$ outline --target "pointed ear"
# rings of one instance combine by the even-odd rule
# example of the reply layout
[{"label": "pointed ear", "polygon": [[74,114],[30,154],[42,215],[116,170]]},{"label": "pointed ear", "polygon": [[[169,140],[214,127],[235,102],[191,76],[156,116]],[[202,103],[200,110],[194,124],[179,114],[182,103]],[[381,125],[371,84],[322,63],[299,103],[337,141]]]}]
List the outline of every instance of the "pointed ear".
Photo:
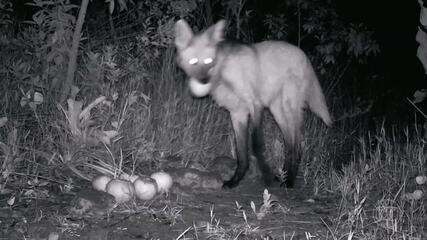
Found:
[{"label": "pointed ear", "polygon": [[219,42],[223,40],[224,40],[224,36],[225,20],[221,20],[219,21],[208,29],[207,32],[209,33],[211,40],[213,40],[215,42]]},{"label": "pointed ear", "polygon": [[184,49],[189,43],[193,36],[193,31],[185,20],[181,19],[175,23],[175,44],[178,49]]}]

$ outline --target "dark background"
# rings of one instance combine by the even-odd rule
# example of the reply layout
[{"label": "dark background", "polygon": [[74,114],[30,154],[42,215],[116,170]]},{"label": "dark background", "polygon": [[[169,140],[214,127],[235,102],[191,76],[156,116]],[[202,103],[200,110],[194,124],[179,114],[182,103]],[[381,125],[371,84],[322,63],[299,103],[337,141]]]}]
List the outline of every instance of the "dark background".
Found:
[{"label": "dark background", "polygon": [[[417,0],[401,1],[376,1],[362,0],[360,1],[337,1],[338,10],[350,21],[357,22],[362,22],[375,32],[374,36],[380,46],[381,52],[371,63],[381,75],[379,93],[380,94],[386,91],[386,97],[377,102],[375,106],[375,112],[386,118],[398,121],[413,122],[415,114],[406,97],[411,98],[414,92],[418,89],[427,88],[427,79],[421,63],[416,56],[418,44],[414,39],[418,30],[420,8]],[[419,106],[424,112],[427,110],[425,102]]]},{"label": "dark background", "polygon": [[381,53],[377,60],[377,64],[385,75],[385,78],[389,80],[388,84],[398,92],[403,91],[409,93],[418,87],[426,87],[427,82],[423,77],[423,71],[420,63],[416,56],[417,44],[415,37],[419,20],[419,5],[416,0],[402,1],[373,1],[364,0],[351,3],[337,0],[339,10],[351,21],[358,21],[362,22],[375,31],[375,37],[379,43],[381,48]]}]

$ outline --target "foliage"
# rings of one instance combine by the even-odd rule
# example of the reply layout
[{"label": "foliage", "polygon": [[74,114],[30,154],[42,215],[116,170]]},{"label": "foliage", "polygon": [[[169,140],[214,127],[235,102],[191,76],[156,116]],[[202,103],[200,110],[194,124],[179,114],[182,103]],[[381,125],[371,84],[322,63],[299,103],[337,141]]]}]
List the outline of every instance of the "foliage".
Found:
[{"label": "foliage", "polygon": [[288,35],[288,31],[286,30],[290,27],[287,25],[287,21],[285,15],[285,14],[274,15],[272,14],[267,14],[265,17],[264,24],[268,30],[267,37],[269,39],[286,39]]},{"label": "foliage", "polygon": [[418,27],[417,35],[416,36],[416,40],[419,44],[418,50],[417,52],[417,56],[421,62],[425,70],[425,74],[427,74],[427,7],[424,6],[423,1],[419,0],[418,0],[420,7],[420,25],[422,25]]},{"label": "foliage", "polygon": [[174,24],[177,19],[191,16],[194,11],[196,10],[198,2],[195,0],[184,0],[176,1],[172,0],[160,1],[155,1],[145,0],[137,2],[138,16],[138,20],[142,22],[143,28],[144,30],[141,35],[140,40],[148,46],[165,48],[171,43],[174,35],[173,28]]},{"label": "foliage", "polygon": [[7,55],[3,58],[9,58],[9,62],[7,68],[8,73],[12,75],[18,83],[23,85],[21,92],[25,93],[29,92],[42,92],[44,95],[49,94],[54,94],[58,87],[65,77],[66,67],[71,41],[73,27],[76,19],[72,13],[76,6],[69,4],[66,0],[56,1],[49,1],[35,0],[28,4],[39,10],[32,16],[32,21],[25,21],[30,25],[25,28],[16,39],[15,38],[7,48],[0,50],[4,53],[16,49],[20,57],[11,58]]},{"label": "foliage", "polygon": [[[293,40],[297,36],[298,45],[303,45],[312,44],[316,46],[314,50],[308,51],[315,55],[316,66],[323,75],[329,67],[341,63],[345,63],[353,60],[359,63],[365,63],[370,57],[379,54],[379,46],[373,38],[373,32],[366,28],[363,24],[357,23],[346,23],[333,7],[331,3],[327,4],[323,1],[309,1],[303,0],[301,1],[289,1],[289,8],[290,14],[288,14],[284,25],[296,26],[287,30],[288,34],[284,36]],[[272,25],[273,20],[280,21],[270,16],[266,23],[269,28],[270,32],[278,32],[277,38],[282,38],[284,31],[282,30],[276,31],[270,27],[278,25]],[[283,16],[277,16],[277,18],[282,20]]]},{"label": "foliage", "polygon": [[12,23],[11,17],[12,15],[12,2],[9,0],[3,0],[1,1],[0,2],[0,27],[3,27]]},{"label": "foliage", "polygon": [[111,15],[114,11],[115,7],[115,2],[117,1],[119,4],[119,11],[129,10],[128,9],[128,4],[130,4],[134,5],[134,2],[131,0],[105,0],[105,4],[106,2],[109,6],[109,11]]},{"label": "foliage", "polygon": [[243,26],[248,26],[253,10],[249,9],[245,6],[247,4],[247,0],[232,0],[230,1],[219,1],[223,8],[225,13],[224,18],[228,20],[230,26],[235,26],[231,29],[235,32],[235,39],[249,39],[249,35],[243,31]]},{"label": "foliage", "polygon": [[[425,74],[425,81],[427,78],[427,7],[423,3],[423,1],[419,0],[420,10],[420,26],[418,26],[418,30],[416,36],[416,40],[419,44],[417,51],[417,56],[424,68]],[[419,89],[414,94],[414,101],[408,100],[414,107],[424,118],[424,139],[427,140],[427,114],[416,105],[415,104],[423,102],[426,103],[427,95],[427,89]]]}]

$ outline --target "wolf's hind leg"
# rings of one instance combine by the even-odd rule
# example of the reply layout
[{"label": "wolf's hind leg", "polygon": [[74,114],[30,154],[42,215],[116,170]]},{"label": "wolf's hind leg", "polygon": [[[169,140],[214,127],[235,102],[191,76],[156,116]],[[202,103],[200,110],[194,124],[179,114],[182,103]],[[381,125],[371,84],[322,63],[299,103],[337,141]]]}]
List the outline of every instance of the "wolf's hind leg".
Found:
[{"label": "wolf's hind leg", "polygon": [[293,187],[297,176],[299,165],[301,160],[302,152],[301,146],[302,132],[301,133],[302,116],[303,116],[301,108],[292,108],[290,104],[286,104],[286,102],[281,102],[281,99],[278,99],[272,103],[270,107],[270,110],[283,134],[289,155],[286,159],[283,168],[287,175],[285,182],[286,187],[290,188]]},{"label": "wolf's hind leg", "polygon": [[252,147],[253,153],[257,160],[258,166],[261,171],[264,183],[267,186],[271,186],[273,182],[274,177],[270,167],[266,161],[264,157],[265,147],[264,142],[264,138],[262,130],[262,107],[260,107],[255,109],[252,118],[252,124],[253,126],[251,139],[252,141]]}]

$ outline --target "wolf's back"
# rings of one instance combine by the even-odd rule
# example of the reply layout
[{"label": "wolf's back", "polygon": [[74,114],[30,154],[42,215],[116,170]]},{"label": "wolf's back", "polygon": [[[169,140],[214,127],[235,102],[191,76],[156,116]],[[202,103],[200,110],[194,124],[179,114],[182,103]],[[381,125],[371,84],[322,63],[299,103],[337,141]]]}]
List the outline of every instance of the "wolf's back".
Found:
[{"label": "wolf's back", "polygon": [[[263,95],[267,94],[267,96],[274,97],[281,94],[284,101],[292,102],[297,107],[304,107],[305,104],[329,126],[333,123],[332,122],[327,106],[323,92],[317,77],[309,60],[305,53],[299,48],[289,43],[278,41],[266,41],[253,45],[257,50],[257,54],[259,58],[260,72],[259,81],[263,81],[264,89]],[[280,94],[270,94],[275,91],[280,91]]]}]

